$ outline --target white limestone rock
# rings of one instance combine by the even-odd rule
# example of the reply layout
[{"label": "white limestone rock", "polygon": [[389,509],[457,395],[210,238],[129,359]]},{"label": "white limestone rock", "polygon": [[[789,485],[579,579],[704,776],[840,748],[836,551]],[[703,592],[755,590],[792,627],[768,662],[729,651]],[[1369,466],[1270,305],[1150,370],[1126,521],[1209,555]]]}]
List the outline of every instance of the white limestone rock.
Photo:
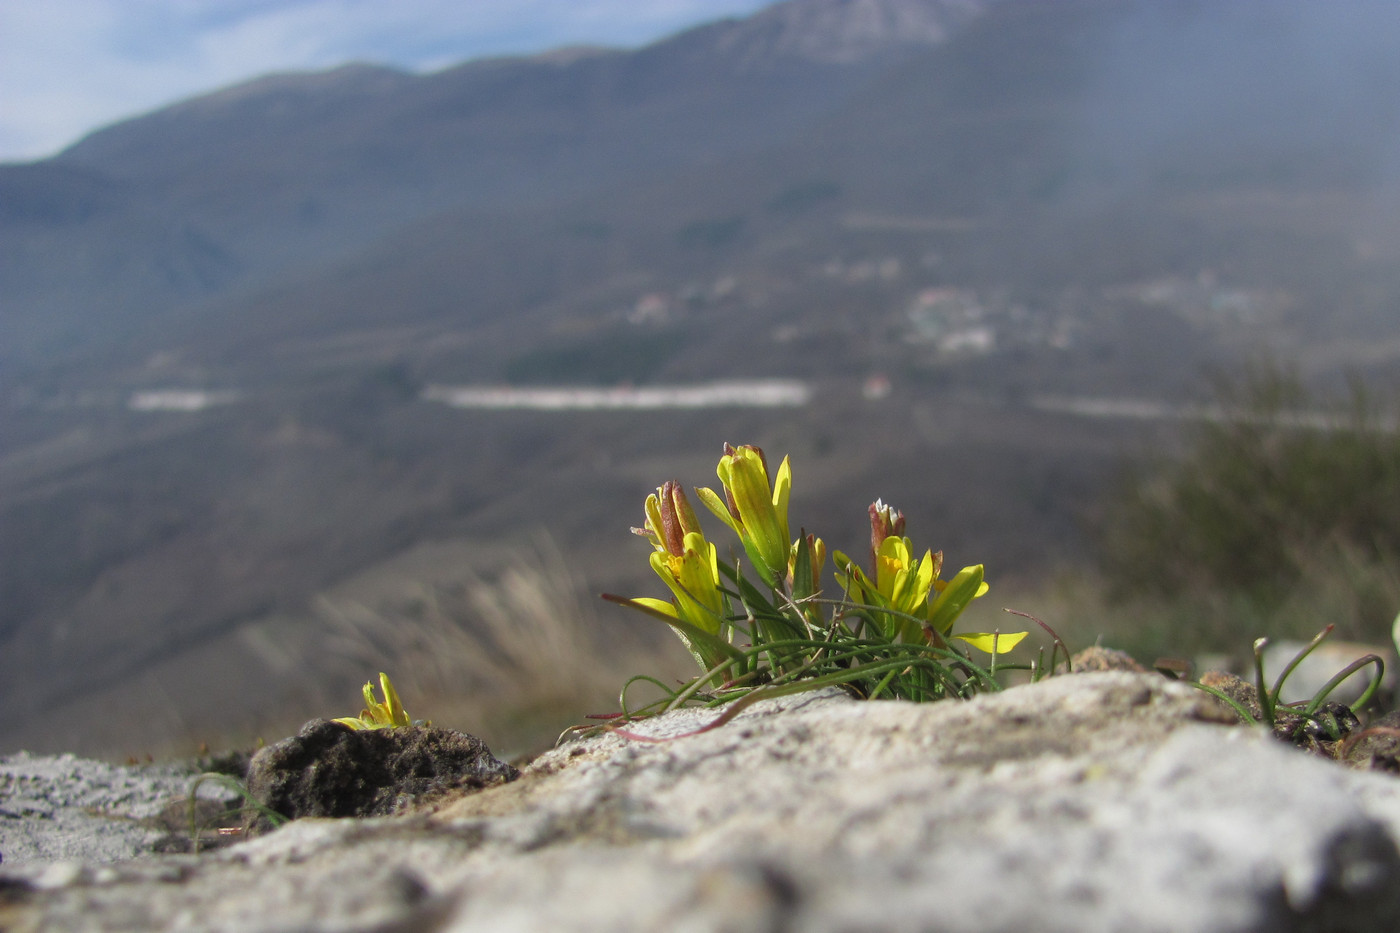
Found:
[{"label": "white limestone rock", "polygon": [[370,820],[303,820],[254,841],[204,856],[170,856],[71,870],[61,879],[21,866],[0,871],[0,929],[84,930],[790,931],[1134,931],[1375,930],[1400,926],[1400,781],[1304,756],[1256,729],[1232,725],[1201,692],[1153,675],[1112,672],[1059,677],[962,704],[861,703],[832,690],[761,702],[719,729],[685,736],[715,718],[714,711],[682,711],[634,726],[637,733],[673,738],[652,744],[610,735],[569,744],[540,757],[516,782],[462,798],[432,813]]}]

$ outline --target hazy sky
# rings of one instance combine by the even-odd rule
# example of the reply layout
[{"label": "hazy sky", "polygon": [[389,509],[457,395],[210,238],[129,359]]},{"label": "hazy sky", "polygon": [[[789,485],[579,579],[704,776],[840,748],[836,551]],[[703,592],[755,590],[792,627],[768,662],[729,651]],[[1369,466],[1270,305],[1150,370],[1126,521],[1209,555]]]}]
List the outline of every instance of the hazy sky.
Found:
[{"label": "hazy sky", "polygon": [[49,156],[91,130],[162,105],[272,71],[322,69],[349,61],[369,61],[426,72],[473,57],[531,52],[569,44],[641,45],[699,22],[752,12],[774,0],[0,0],[0,162]]}]

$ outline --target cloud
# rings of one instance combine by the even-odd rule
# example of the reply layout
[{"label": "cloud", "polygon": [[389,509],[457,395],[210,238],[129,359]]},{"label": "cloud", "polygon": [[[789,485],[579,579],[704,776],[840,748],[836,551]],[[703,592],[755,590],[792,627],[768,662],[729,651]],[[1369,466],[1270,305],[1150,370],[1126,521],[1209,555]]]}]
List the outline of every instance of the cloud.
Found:
[{"label": "cloud", "polygon": [[5,0],[0,10],[0,161],[46,157],[92,129],[185,98],[274,71],[325,69],[349,61],[368,61],[426,72],[480,56],[527,53],[569,44],[639,45],[703,21],[753,12],[771,0],[341,0]]}]

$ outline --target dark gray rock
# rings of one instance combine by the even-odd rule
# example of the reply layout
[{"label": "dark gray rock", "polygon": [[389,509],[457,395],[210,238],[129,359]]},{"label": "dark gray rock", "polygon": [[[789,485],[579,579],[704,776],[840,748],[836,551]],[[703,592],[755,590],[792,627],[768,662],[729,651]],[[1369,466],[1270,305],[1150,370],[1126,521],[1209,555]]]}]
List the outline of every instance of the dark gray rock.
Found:
[{"label": "dark gray rock", "polygon": [[307,723],[297,735],[259,750],[249,765],[247,782],[250,793],[263,805],[288,818],[386,816],[406,810],[416,802],[451,791],[478,789],[516,779],[518,771],[494,758],[481,739],[457,731],[431,727],[366,730],[355,730],[331,721],[318,719]]}]

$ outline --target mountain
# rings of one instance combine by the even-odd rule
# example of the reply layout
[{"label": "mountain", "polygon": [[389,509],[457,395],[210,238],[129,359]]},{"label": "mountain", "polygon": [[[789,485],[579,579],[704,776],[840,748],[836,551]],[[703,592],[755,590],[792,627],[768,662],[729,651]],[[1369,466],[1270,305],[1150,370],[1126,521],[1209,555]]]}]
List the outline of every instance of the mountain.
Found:
[{"label": "mountain", "polygon": [[[1384,331],[1396,227],[1382,206],[1396,197],[1393,138],[1400,132],[1400,70],[1377,39],[1396,18],[1377,6],[1366,16],[1334,21],[1305,4],[1213,11],[1188,6],[1168,17],[1155,7],[1106,0],[1055,3],[1004,3],[958,22],[954,39],[921,54],[903,51],[857,73],[832,65],[850,84],[806,108],[804,122],[785,112],[730,153],[671,159],[659,173],[591,174],[598,187],[505,207],[480,197],[401,225],[349,262],[206,306],[193,345],[216,346],[218,357],[259,357],[288,335],[383,326],[390,306],[394,326],[485,327],[492,335],[473,350],[410,362],[421,377],[498,380],[550,330],[546,321],[520,326],[535,314],[552,321],[569,314],[600,327],[604,307],[630,303],[647,290],[673,293],[743,268],[755,275],[825,258],[886,249],[930,286],[951,282],[1012,290],[1009,301],[1045,308],[1065,289],[1113,287],[1163,277],[1224,277],[1250,294],[1219,299],[1268,305],[1271,334],[1284,345]],[[769,48],[770,72],[787,74],[792,60],[775,51],[833,34],[816,28],[831,11],[846,11],[858,36],[864,10],[969,12],[943,4],[822,4],[781,4],[740,22],[702,28],[644,53],[693,56],[733,75],[749,75],[752,48]],[[795,282],[762,313],[773,327],[804,326],[831,289]],[[764,361],[792,374],[854,372],[869,364],[768,347]],[[685,357],[726,356],[726,333],[687,337]],[[1179,100],[1177,58],[1190,64],[1192,101]],[[592,340],[623,342],[629,325],[615,322]],[[679,361],[630,376],[689,375]],[[581,150],[564,146],[554,156],[561,164]],[[1178,375],[1177,388],[1198,376],[1188,368]],[[1247,345],[1259,336],[1241,331],[1232,339]]]},{"label": "mountain", "polygon": [[[455,208],[516,209],[652,178],[783,139],[906,51],[936,42],[977,8],[964,0],[865,0],[833,3],[802,0],[777,5],[748,20],[713,23],[637,52],[590,50],[473,62],[422,77],[368,65],[349,65],[324,73],[269,76],[94,132],[51,161],[74,172],[73,189],[34,190],[29,166],[0,166],[0,190],[17,187],[36,205],[0,230],[0,247],[23,258],[0,281],[7,307],[3,359],[13,368],[29,353],[71,347],[78,332],[92,337],[90,307],[103,307],[111,326],[256,284],[284,270],[347,254],[406,224]],[[61,207],[94,186],[104,195],[83,217],[61,214]],[[50,257],[83,256],[77,267]],[[110,255],[112,242],[122,242],[122,256]]]},{"label": "mountain", "polygon": [[707,37],[715,51],[748,67],[765,68],[786,58],[828,63],[849,63],[887,56],[900,47],[937,46],[983,11],[990,0],[819,0],[778,3],[743,21],[713,28]]},{"label": "mountain", "polygon": [[[1310,375],[1394,372],[1400,260],[1396,138],[1400,138],[1400,9],[1389,3],[1149,3],[1132,0],[791,0],[633,51],[588,49],[474,62],[420,77],[360,63],[317,75],[273,75],[100,130],[54,159],[0,170],[0,696],[11,716],[0,746],[109,748],[93,713],[117,705],[156,724],[178,706],[189,734],[243,702],[245,720],[311,696],[333,676],[364,679],[331,663],[324,605],[333,597],[408,618],[420,590],[458,592],[545,528],[596,589],[638,593],[651,586],[627,532],[648,489],[670,477],[704,483],[721,441],[754,441],[795,458],[794,512],[849,550],[876,495],[903,508],[918,539],[1002,575],[1030,578],[1089,558],[1081,523],[1128,447],[1166,447],[1162,426],[1050,412],[1055,400],[1126,395],[1166,405],[1193,399],[1204,366],[1228,367],[1262,346],[1303,361]],[[763,377],[804,379],[815,395],[803,409],[573,413],[462,411],[424,397],[432,386],[551,383],[605,386]],[[470,555],[446,570],[437,552]]]}]

